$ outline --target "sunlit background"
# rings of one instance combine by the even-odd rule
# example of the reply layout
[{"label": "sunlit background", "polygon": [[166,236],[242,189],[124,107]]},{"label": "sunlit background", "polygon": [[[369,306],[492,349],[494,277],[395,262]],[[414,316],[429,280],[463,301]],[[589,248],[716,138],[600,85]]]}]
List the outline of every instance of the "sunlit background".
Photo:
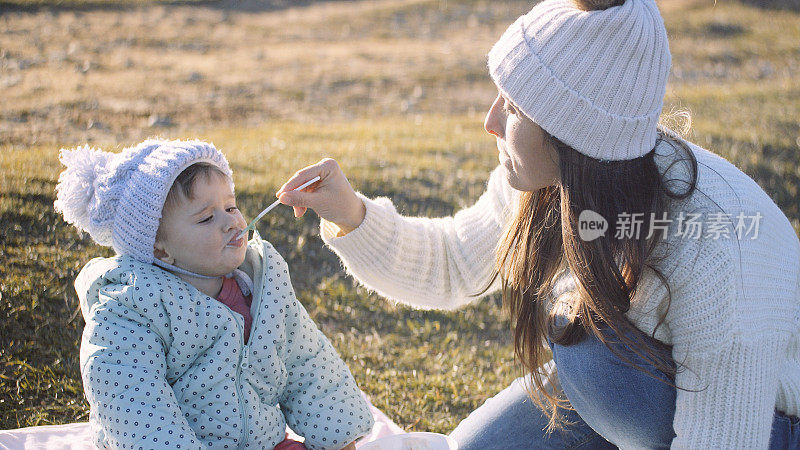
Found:
[{"label": "sunlit background", "polygon": [[[486,71],[486,52],[509,24],[534,4],[526,1],[455,0],[162,2],[13,0],[0,2],[0,413],[0,429],[88,420],[77,359],[83,322],[71,281],[90,257],[112,255],[63,222],[52,208],[60,148],[86,144],[115,151],[151,136],[208,139],[225,152],[233,166],[240,206],[249,218],[274,199],[273,193],[295,170],[329,155],[339,160],[354,187],[370,196],[389,196],[405,215],[446,216],[476,200],[497,160],[494,139],[482,130],[483,114],[497,93]],[[521,373],[512,356],[508,325],[495,296],[456,312],[423,312],[400,307],[356,287],[318,237],[318,219],[312,214],[296,222],[288,208],[280,208],[261,221],[258,229],[287,259],[299,298],[336,347],[373,403],[407,430],[448,432],[471,411]],[[800,3],[796,0],[662,0],[658,3],[669,31],[673,63],[664,110],[673,129],[691,125],[687,138],[729,159],[762,185],[800,231]]]}]

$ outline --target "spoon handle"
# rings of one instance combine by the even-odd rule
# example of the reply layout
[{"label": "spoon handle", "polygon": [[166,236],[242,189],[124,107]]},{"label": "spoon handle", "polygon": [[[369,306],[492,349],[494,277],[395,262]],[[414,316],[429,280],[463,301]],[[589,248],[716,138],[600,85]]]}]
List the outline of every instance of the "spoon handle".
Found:
[{"label": "spoon handle", "polygon": [[[237,239],[242,237],[246,235],[249,231],[255,228],[255,224],[266,214],[280,204],[280,200],[276,200],[255,217],[247,226],[237,237]],[[321,178],[319,175],[292,190],[296,191],[304,189],[314,183],[320,180]]]}]

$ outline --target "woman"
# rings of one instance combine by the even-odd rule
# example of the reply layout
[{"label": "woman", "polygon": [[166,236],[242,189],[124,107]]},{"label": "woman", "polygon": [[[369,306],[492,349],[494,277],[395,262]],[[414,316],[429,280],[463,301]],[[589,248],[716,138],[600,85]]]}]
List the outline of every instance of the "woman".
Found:
[{"label": "woman", "polygon": [[[321,216],[322,237],[360,282],[385,296],[421,308],[454,309],[499,288],[511,317],[516,355],[530,373],[481,406],[452,431],[461,448],[800,448],[800,241],[786,217],[756,183],[724,159],[679,138],[657,125],[671,60],[664,24],[653,0],[546,0],[513,23],[489,52],[487,65],[500,93],[486,116],[485,129],[497,139],[500,166],[491,173],[486,191],[475,205],[445,219],[401,218],[388,199],[371,200],[354,192],[334,160],[324,160],[300,171],[278,192],[282,202],[293,206],[298,217],[310,206]],[[288,192],[316,174],[322,181],[305,192]]]}]

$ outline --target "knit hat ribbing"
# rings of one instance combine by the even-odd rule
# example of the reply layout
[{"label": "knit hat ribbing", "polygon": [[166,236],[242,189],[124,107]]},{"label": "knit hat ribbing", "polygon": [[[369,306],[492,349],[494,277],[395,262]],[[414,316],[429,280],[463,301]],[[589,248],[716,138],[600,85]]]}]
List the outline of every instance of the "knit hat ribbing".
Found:
[{"label": "knit hat ribbing", "polygon": [[579,10],[571,0],[546,0],[534,7],[529,13],[518,18],[505,32],[488,54],[489,73],[501,92],[543,129],[574,149],[588,156],[603,160],[625,160],[640,157],[653,149],[656,141],[658,120],[662,107],[671,60],[665,27],[654,0],[626,0],[624,4],[603,10],[589,11]]},{"label": "knit hat ribbing", "polygon": [[87,232],[99,245],[110,246],[120,255],[128,255],[146,263],[154,262],[154,244],[167,194],[178,175],[190,165],[200,162],[208,162],[220,168],[228,177],[233,189],[232,174],[225,156],[211,144],[199,141],[146,140],[117,154],[93,149],[86,146],[71,150],[61,149],[60,160],[67,168],[60,174],[56,190],[55,209],[61,213],[66,221]]}]

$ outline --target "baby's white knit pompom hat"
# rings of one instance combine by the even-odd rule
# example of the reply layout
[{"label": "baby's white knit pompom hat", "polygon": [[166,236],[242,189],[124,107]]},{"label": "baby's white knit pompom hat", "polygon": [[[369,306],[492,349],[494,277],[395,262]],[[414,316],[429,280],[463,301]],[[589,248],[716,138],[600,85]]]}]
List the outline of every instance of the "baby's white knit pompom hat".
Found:
[{"label": "baby's white knit pompom hat", "polygon": [[657,123],[662,108],[671,59],[665,27],[654,0],[625,0],[623,4],[606,9],[589,11],[579,9],[573,0],[545,0],[534,7],[529,13],[518,18],[505,32],[488,54],[489,72],[501,92],[543,129],[580,153],[600,160],[625,160],[640,157],[653,149],[657,135]]},{"label": "baby's white knit pompom hat", "polygon": [[232,174],[225,156],[211,144],[199,141],[147,140],[135,146],[124,149],[121,153],[104,152],[84,146],[71,150],[61,149],[60,160],[67,168],[60,174],[56,190],[55,209],[61,213],[66,221],[87,232],[98,244],[113,247],[117,254],[128,255],[146,263],[152,263],[155,240],[167,194],[178,175],[193,163],[204,162],[213,164],[221,169],[232,181]]}]

